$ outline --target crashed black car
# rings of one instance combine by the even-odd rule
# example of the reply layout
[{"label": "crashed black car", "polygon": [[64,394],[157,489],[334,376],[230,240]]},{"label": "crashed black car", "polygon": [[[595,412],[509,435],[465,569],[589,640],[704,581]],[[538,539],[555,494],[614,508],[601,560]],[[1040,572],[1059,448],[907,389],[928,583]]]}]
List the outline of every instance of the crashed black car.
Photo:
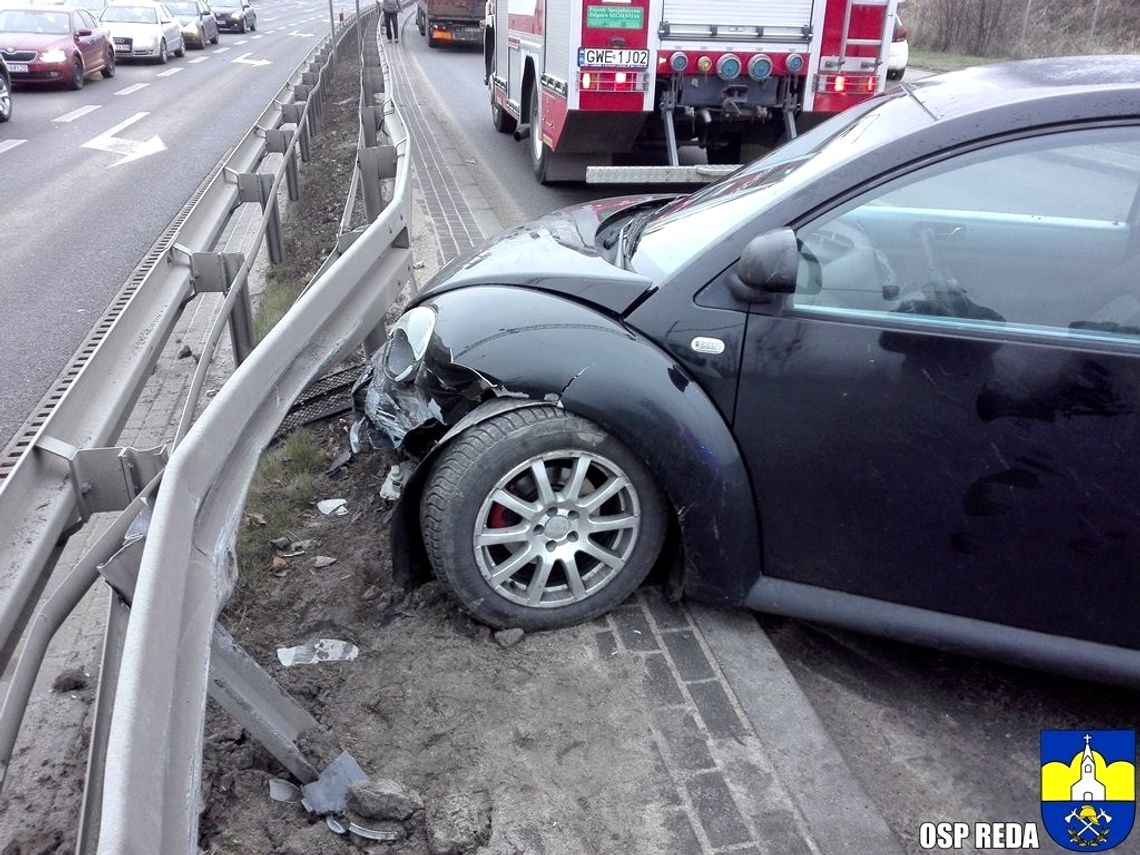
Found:
[{"label": "crashed black car", "polygon": [[611,199],[558,212],[508,232],[440,272],[401,319],[360,384],[363,412],[355,445],[395,448],[403,459],[387,485],[402,494],[393,526],[398,559],[409,573],[426,560],[468,610],[491,625],[544,629],[590,618],[622,602],[657,564],[683,594],[1114,680],[1140,678],[1140,622],[1129,619],[1126,604],[1140,602],[1140,153],[1140,57],[1084,57],[992,65],[917,82],[851,109],[694,196]]}]

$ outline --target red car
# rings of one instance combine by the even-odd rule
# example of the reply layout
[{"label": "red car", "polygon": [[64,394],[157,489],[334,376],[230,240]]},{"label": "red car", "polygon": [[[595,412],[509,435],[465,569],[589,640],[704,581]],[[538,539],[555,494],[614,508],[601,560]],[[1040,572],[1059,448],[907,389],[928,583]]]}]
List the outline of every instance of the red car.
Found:
[{"label": "red car", "polygon": [[53,83],[81,89],[88,75],[99,72],[107,79],[115,74],[115,54],[109,35],[97,23],[90,13],[82,9],[63,7],[27,6],[0,9],[0,55],[6,62],[13,83]]}]

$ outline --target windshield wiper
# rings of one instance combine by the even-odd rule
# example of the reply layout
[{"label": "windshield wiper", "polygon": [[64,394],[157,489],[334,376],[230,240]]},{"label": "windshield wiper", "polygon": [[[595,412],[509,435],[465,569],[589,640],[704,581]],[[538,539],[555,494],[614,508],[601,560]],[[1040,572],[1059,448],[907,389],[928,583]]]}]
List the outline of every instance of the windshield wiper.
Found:
[{"label": "windshield wiper", "polygon": [[658,212],[655,208],[640,213],[633,217],[620,233],[623,239],[622,250],[623,266],[632,256],[640,239],[642,231],[652,217]]}]

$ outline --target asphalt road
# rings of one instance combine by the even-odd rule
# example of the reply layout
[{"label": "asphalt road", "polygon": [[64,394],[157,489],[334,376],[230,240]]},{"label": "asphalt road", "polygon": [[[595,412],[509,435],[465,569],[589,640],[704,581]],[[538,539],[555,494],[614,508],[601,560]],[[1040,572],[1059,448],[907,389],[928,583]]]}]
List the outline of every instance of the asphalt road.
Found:
[{"label": "asphalt road", "polygon": [[[1139,693],[957,656],[784,619],[759,618],[858,778],[908,852],[917,852],[919,827],[923,822],[1039,822],[1039,738],[1042,729],[1129,729],[1140,719]],[[438,105],[470,153],[499,181],[496,190],[526,217],[614,192],[604,187],[540,187],[532,178],[525,146],[491,128],[480,50],[460,48],[429,50],[410,24],[406,28],[399,55],[430,89]],[[927,75],[919,69],[908,69],[907,82]],[[1043,849],[1051,847],[1042,829]]]},{"label": "asphalt road", "polygon": [[[0,448],[4,445],[32,410],[140,259],[217,162],[234,146],[330,25],[326,0],[259,0],[257,32],[240,35],[223,32],[218,45],[192,51],[164,66],[146,63],[121,64],[114,79],[90,79],[81,91],[23,87],[15,90],[13,119],[0,127]],[[106,148],[126,149],[123,143],[106,142],[108,135],[145,144],[154,152],[131,160]],[[333,0],[336,12],[353,10],[355,3]]]}]

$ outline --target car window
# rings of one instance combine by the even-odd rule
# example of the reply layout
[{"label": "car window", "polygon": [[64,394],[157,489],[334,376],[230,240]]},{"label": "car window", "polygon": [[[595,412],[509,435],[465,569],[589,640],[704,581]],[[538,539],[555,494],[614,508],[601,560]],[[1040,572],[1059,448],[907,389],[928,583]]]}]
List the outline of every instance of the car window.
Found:
[{"label": "car window", "polygon": [[85,11],[80,10],[78,14],[82,27],[89,29],[95,29],[97,26],[93,17]]},{"label": "car window", "polygon": [[157,23],[157,17],[156,8],[149,6],[110,5],[106,7],[101,17],[102,21],[109,22],[132,23]]},{"label": "car window", "polygon": [[170,11],[177,15],[188,16],[193,16],[198,14],[198,9],[195,3],[169,3],[168,7]]},{"label": "car window", "polygon": [[69,34],[71,30],[68,12],[58,12],[31,10],[0,10],[0,32],[36,33],[41,34]]},{"label": "car window", "polygon": [[1140,129],[1133,127],[1075,131],[998,144],[929,166],[876,189],[798,230],[800,269],[792,306],[799,311],[873,322],[887,318],[934,329],[998,328],[1066,337],[1109,336],[1140,344]]}]

